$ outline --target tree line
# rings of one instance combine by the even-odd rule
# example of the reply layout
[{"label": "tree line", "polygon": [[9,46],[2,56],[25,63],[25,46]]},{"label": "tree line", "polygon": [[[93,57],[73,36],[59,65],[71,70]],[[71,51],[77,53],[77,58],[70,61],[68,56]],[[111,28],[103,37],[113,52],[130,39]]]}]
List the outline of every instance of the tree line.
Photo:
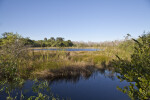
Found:
[{"label": "tree line", "polygon": [[65,42],[65,39],[61,37],[53,38],[55,37],[50,37],[49,39],[45,38],[42,40],[36,40],[38,41],[34,40],[31,40],[31,39],[27,37],[28,38],[25,38],[16,33],[16,34],[10,32],[6,32],[2,34],[0,38],[0,45],[5,44],[8,39],[10,41],[15,39],[13,38],[17,38],[15,40],[17,41],[18,39],[22,41],[24,44],[25,45],[30,45],[32,47],[70,47],[74,46],[73,42],[70,40],[66,40]]},{"label": "tree line", "polygon": [[88,41],[90,42],[74,41],[74,42],[70,40],[66,40],[65,42],[65,39],[61,37],[53,38],[55,37],[45,38],[42,40],[32,40],[28,37],[25,38],[16,33],[16,34],[10,32],[6,32],[2,34],[1,35],[0,40],[0,44],[1,46],[3,42],[4,44],[4,42],[9,39],[10,41],[13,38],[17,37],[19,39],[23,42],[24,42],[24,45],[30,45],[32,47],[114,47],[118,46],[123,48],[127,48],[125,46],[129,47],[128,46],[129,43],[130,45],[132,41],[130,40],[132,39],[124,40],[125,41],[121,40],[122,41],[118,40],[112,41],[96,42],[92,42]]}]

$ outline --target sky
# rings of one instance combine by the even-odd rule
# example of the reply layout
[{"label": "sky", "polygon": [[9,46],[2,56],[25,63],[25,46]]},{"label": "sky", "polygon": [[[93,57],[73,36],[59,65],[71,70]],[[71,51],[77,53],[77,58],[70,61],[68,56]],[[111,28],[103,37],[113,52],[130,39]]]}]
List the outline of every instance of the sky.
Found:
[{"label": "sky", "polygon": [[110,41],[123,39],[128,32],[133,38],[137,38],[138,36],[142,35],[144,31],[150,31],[150,0],[0,0],[0,34],[6,32],[11,32],[18,33],[24,37],[29,37],[34,40],[43,40],[46,36],[49,40],[50,37],[62,37],[66,40],[79,41],[84,41],[86,42],[91,41],[95,42]]}]

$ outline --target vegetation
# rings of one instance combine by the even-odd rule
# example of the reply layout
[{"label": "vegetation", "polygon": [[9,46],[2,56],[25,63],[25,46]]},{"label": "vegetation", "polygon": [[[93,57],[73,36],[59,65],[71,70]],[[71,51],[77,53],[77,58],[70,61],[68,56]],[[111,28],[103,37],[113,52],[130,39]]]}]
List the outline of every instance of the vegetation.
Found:
[{"label": "vegetation", "polygon": [[87,42],[79,41],[80,42],[76,41],[73,42],[75,48],[76,47],[95,47],[93,48],[102,47],[115,47],[124,42],[125,41],[120,40],[122,41],[116,40],[115,41],[111,41],[97,42],[89,42],[91,41]]},{"label": "vegetation", "polygon": [[[7,99],[10,100],[17,98],[18,97],[12,97],[11,93],[14,89],[23,85],[25,79],[46,78],[61,77],[59,76],[65,77],[69,75],[74,76],[75,75],[79,75],[80,71],[84,75],[86,72],[89,76],[92,72],[91,67],[99,69],[103,69],[105,68],[110,70],[114,70],[116,72],[121,74],[117,77],[121,80],[126,80],[132,82],[130,86],[123,89],[119,88],[118,89],[129,95],[133,99],[150,99],[150,73],[149,75],[150,67],[150,33],[143,36],[136,40],[135,39],[131,39],[129,34],[126,36],[124,41],[107,42],[99,45],[92,44],[84,45],[86,44],[80,45],[80,43],[73,43],[69,40],[65,42],[63,38],[56,38],[51,37],[50,39],[45,38],[44,40],[36,41],[21,37],[19,34],[7,33],[3,33],[0,39],[0,91],[5,91],[8,95]],[[66,47],[73,46],[82,47],[86,46],[86,47],[90,46],[99,48],[104,50],[102,51],[78,51],[74,52],[64,51],[63,50],[59,51],[35,51],[29,48],[36,46],[39,47]],[[39,91],[34,91],[38,94],[35,96],[29,97],[28,100],[36,99],[38,100],[52,98],[47,95],[41,93],[39,88]],[[38,85],[34,87],[42,86],[46,89],[47,83],[40,83],[45,85]],[[20,98],[25,99],[23,94],[21,94]],[[115,55],[117,55],[117,60]],[[55,99],[57,98],[51,97]]]},{"label": "vegetation", "polygon": [[[56,39],[54,37],[51,37],[50,39],[44,38],[44,40],[33,41],[32,39],[31,41],[33,42],[31,45],[32,45],[33,47],[72,47],[74,45],[71,40],[64,41],[64,38],[61,37],[58,37]],[[30,39],[29,40],[30,40]]]},{"label": "vegetation", "polygon": [[125,93],[126,93],[132,98],[130,99],[137,100],[142,100],[149,99],[150,97],[150,64],[150,33],[144,35],[137,40],[133,39],[133,40],[136,44],[135,45],[133,54],[131,56],[131,60],[129,60],[123,59],[118,56],[118,60],[114,60],[114,64],[116,68],[116,72],[120,73],[120,75],[118,77],[121,81],[126,80],[134,83],[130,83],[130,86],[127,86],[122,89],[118,87],[118,89]]},{"label": "vegetation", "polygon": [[[109,61],[114,58],[115,58],[114,54],[117,54],[121,56],[121,57],[125,57],[127,58],[129,54],[120,50],[117,50],[116,47],[112,47],[102,48],[106,50],[102,51],[92,51],[94,52],[86,51],[73,52],[63,51],[38,51],[30,50],[30,44],[29,42],[31,41],[25,41],[26,39],[17,34],[9,33],[4,33],[3,35],[2,33],[1,44],[1,55],[0,59],[1,65],[0,70],[1,68],[0,75],[0,76],[11,80],[14,76],[14,74],[22,78],[33,78],[34,76],[38,76],[38,73],[41,77],[41,73],[44,71],[53,69],[57,69],[71,66],[78,67],[95,66],[101,68],[101,63],[106,62],[104,63],[109,64]],[[59,38],[55,41],[63,41],[61,40],[63,39]],[[51,38],[51,40],[54,40],[54,38]],[[13,75],[11,74],[10,76],[10,73],[13,73]]]},{"label": "vegetation", "polygon": [[[16,91],[15,90],[18,88],[21,88],[23,85],[25,77],[24,79],[23,75],[28,75],[29,72],[30,74],[30,69],[28,69],[30,64],[28,64],[29,62],[32,58],[29,53],[29,49],[28,48],[22,40],[23,38],[17,34],[8,33],[4,33],[6,34],[3,34],[1,40],[0,55],[0,93],[4,93],[5,92],[7,94],[6,99],[9,100],[15,100],[19,98],[21,100],[27,99],[28,100],[33,100],[31,99],[39,100],[43,100],[51,97],[41,93],[40,90],[46,87],[48,85],[45,83],[40,83],[43,85],[38,84],[38,86],[36,86],[36,91],[34,92],[38,93],[38,95],[25,98],[23,94]],[[16,93],[16,95],[15,96],[11,95],[14,93],[14,90]],[[50,98],[57,100],[53,97]],[[19,97],[18,94],[21,94]],[[35,84],[33,87],[34,88]],[[37,90],[38,88],[38,92]]]},{"label": "vegetation", "polygon": [[[12,94],[15,89],[19,87],[20,88],[22,87],[25,79],[42,77],[42,79],[47,71],[46,75],[55,75],[56,78],[59,74],[55,73],[59,70],[57,69],[65,68],[65,69],[70,67],[76,68],[76,71],[82,70],[82,72],[89,72],[88,66],[97,66],[101,65],[101,62],[107,61],[111,59],[111,54],[101,51],[103,52],[82,52],[77,52],[57,51],[53,51],[49,52],[43,51],[36,51],[29,49],[31,44],[33,43],[32,41],[26,38],[21,37],[19,34],[8,33],[4,33],[0,39],[0,89],[2,94],[4,91],[8,94],[7,97],[8,100],[13,100],[18,98],[23,99],[28,99],[23,97],[25,96],[21,92],[21,96],[17,96],[17,94],[14,98]],[[35,99],[41,99],[50,98],[46,95],[40,92],[38,92],[38,95],[29,97],[28,100]],[[60,41],[63,42],[59,37],[56,41]],[[66,70],[63,71],[66,72]],[[44,74],[41,73],[45,72],[44,73]],[[69,70],[68,71],[70,74]]]},{"label": "vegetation", "polygon": [[[74,45],[71,40],[69,40],[65,41],[64,38],[60,37],[57,37],[56,39],[53,37],[49,38],[51,39],[44,38],[44,40],[37,40],[37,41],[29,39],[30,38],[24,38],[20,36],[19,38],[20,38],[20,41],[22,41],[24,45],[29,45],[33,47],[70,47],[74,46]],[[16,34],[8,32],[4,32],[6,33],[3,33],[1,38],[0,39],[0,46],[5,42],[3,41],[8,40],[14,37],[15,38],[17,36],[19,36],[16,32]]]}]

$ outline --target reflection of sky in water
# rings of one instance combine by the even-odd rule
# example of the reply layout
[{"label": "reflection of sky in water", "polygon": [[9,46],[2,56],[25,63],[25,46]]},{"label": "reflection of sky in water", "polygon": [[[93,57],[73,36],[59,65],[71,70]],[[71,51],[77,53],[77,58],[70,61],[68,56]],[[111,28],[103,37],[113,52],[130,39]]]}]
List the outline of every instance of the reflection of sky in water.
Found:
[{"label": "reflection of sky in water", "polygon": [[[61,98],[67,99],[65,98],[71,98],[71,100],[130,100],[128,96],[125,94],[124,94],[115,88],[118,87],[116,86],[123,87],[129,84],[130,83],[124,82],[126,81],[121,82],[116,78],[115,74],[112,74],[111,72],[103,70],[100,70],[96,71],[95,73],[95,71],[89,76],[81,76],[69,78],[65,78],[53,80],[52,83],[49,79],[49,85],[51,88],[51,92],[57,95]],[[21,89],[23,89],[25,96],[32,96],[36,94],[32,92],[32,89],[33,81],[29,80],[23,85],[25,86]],[[2,96],[1,98],[3,99]],[[47,92],[46,94],[48,94]]]}]

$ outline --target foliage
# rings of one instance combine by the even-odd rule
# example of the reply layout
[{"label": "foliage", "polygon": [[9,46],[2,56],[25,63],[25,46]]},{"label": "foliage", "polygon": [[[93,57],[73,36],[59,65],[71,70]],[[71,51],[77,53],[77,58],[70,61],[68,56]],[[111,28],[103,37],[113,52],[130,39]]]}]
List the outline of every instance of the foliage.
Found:
[{"label": "foliage", "polygon": [[72,47],[74,45],[71,41],[71,40],[64,41],[64,38],[58,37],[56,39],[53,37],[49,38],[51,39],[44,38],[44,40],[39,40],[37,41],[29,40],[34,42],[33,43],[29,43],[34,47]]},{"label": "foliage", "polygon": [[11,33],[5,33],[3,34],[2,35],[1,41],[0,58],[0,90],[1,90],[0,92],[5,91],[8,95],[7,99],[10,100],[12,100],[16,98],[12,98],[11,94],[15,88],[17,88],[23,84],[24,80],[20,77],[19,72],[19,68],[21,64],[25,62],[24,61],[28,59],[28,52],[27,48],[24,44],[20,35]]},{"label": "foliage", "polygon": [[[24,83],[24,80],[22,76],[21,77],[22,71],[25,72],[29,70],[24,70],[24,64],[26,64],[25,68],[26,67],[28,67],[27,61],[28,62],[33,58],[29,56],[30,52],[29,54],[28,46],[26,46],[32,42],[27,37],[26,39],[21,37],[20,35],[11,33],[5,33],[1,35],[3,36],[2,37],[0,42],[1,46],[0,51],[0,93],[4,93],[4,91],[7,95],[6,99],[9,100],[16,100],[18,97],[19,92],[15,90],[22,87]],[[32,96],[27,99],[30,100],[41,100],[50,99],[49,95],[43,94],[41,90],[47,89],[48,91],[48,86],[47,82],[38,83],[38,81],[35,81],[35,85],[33,87],[33,91],[37,93],[39,95],[35,96]],[[19,96],[20,100],[25,100],[23,93],[21,91],[21,96]],[[16,93],[15,98],[13,95],[14,91]],[[54,99],[56,98],[52,97],[50,97]],[[26,75],[27,77],[27,72]]]},{"label": "foliage", "polygon": [[14,79],[14,77],[18,76],[18,69],[22,63],[23,64],[28,58],[29,60],[28,55],[28,50],[26,46],[24,46],[24,43],[22,41],[22,37],[17,34],[9,33],[5,33],[1,36],[3,36],[2,39],[1,47],[0,52],[0,76],[8,80],[10,80]]},{"label": "foliage", "polygon": [[31,96],[26,100],[50,100],[50,96],[49,96],[45,94],[42,93],[46,91],[50,92],[50,89],[47,81],[41,82],[40,82],[36,79],[35,78],[34,83],[32,87],[32,91],[38,94],[36,95],[38,96]]},{"label": "foliage", "polygon": [[[23,78],[29,78],[28,75],[31,75],[31,71],[36,72],[43,70],[48,70],[51,68],[59,67],[76,66],[82,66],[84,67],[88,65],[96,65],[106,61],[107,62],[113,58],[112,55],[117,52],[114,48],[114,42],[110,49],[110,47],[106,49],[104,50],[106,51],[86,52],[75,52],[73,53],[64,51],[44,52],[41,51],[37,52],[33,52],[29,51],[28,47],[32,46],[43,47],[47,46],[58,47],[72,46],[74,45],[71,41],[71,40],[66,41],[65,42],[63,38],[56,38],[56,39],[52,37],[49,39],[45,38],[44,40],[35,41],[28,38],[24,38],[17,34],[9,33],[4,33],[0,39],[0,80],[2,80],[0,83],[0,90],[4,90],[9,94],[8,99],[14,99],[11,95],[11,91],[19,85],[17,84],[23,84]],[[47,95],[43,94],[41,93],[43,92],[38,92],[38,94],[39,95],[30,97],[29,100],[34,99],[37,97],[37,99],[43,99],[47,98]],[[43,86],[44,85],[37,84],[37,88],[39,88]],[[13,83],[11,86],[13,87],[9,87],[5,84],[11,84],[9,83]],[[129,64],[131,62],[127,61],[125,61]],[[117,64],[121,62],[120,60]],[[22,97],[23,99],[23,95],[22,93]],[[36,73],[32,73],[35,74],[36,76]],[[105,65],[108,63],[104,64]]]},{"label": "foliage", "polygon": [[131,40],[131,35],[129,34],[128,33],[126,37],[125,35],[125,38],[123,42],[119,44],[118,48],[124,50],[126,52],[131,52],[131,54],[134,48],[135,43],[134,42],[132,38]]},{"label": "foliage", "polygon": [[133,54],[131,55],[131,59],[130,61],[123,59],[118,56],[117,55],[118,59],[113,61],[115,68],[116,66],[116,72],[120,73],[121,74],[117,77],[122,81],[125,80],[131,82],[129,86],[124,87],[124,89],[122,89],[118,87],[118,89],[125,93],[126,93],[132,98],[130,99],[136,100],[136,99],[140,100],[149,99],[150,97],[150,33],[144,35],[137,40],[133,39],[133,40],[136,44],[135,45]]},{"label": "foliage", "polygon": [[18,39],[25,45],[29,45],[33,47],[72,47],[74,45],[71,40],[69,40],[65,41],[64,38],[60,37],[57,37],[56,39],[53,37],[49,38],[51,39],[44,38],[44,40],[36,40],[38,41],[32,40],[29,38],[28,37],[26,38],[21,37],[20,35],[16,33],[16,34],[10,32],[6,32],[4,33],[3,33],[1,38],[0,39],[0,47],[5,44],[9,45],[8,44],[8,43],[16,41]]}]

